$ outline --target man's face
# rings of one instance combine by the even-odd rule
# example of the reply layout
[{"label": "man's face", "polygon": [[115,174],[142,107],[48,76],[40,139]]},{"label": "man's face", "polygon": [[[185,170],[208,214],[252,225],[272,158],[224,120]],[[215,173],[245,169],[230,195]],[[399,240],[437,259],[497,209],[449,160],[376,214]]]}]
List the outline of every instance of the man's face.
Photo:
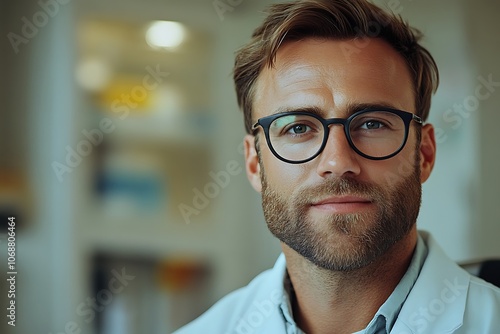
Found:
[{"label": "man's face", "polygon": [[[369,160],[358,155],[350,148],[341,125],[332,125],[325,150],[313,160],[302,164],[290,164],[277,159],[267,146],[262,129],[259,130],[258,155],[255,150],[252,135],[246,138],[246,155],[247,173],[255,189],[262,192],[264,214],[270,231],[288,246],[317,265],[326,269],[347,271],[366,266],[407,235],[415,226],[421,199],[421,184],[429,175],[434,159],[434,151],[429,155],[429,146],[435,147],[432,129],[427,126],[422,129],[422,144],[417,142],[417,126],[411,125],[409,138],[404,149],[396,157],[379,161]],[[255,93],[253,121],[281,110],[297,110],[313,108],[320,110],[324,118],[347,118],[357,105],[379,105],[414,112],[414,91],[409,71],[403,59],[385,42],[375,39],[367,40],[364,48],[359,48],[351,41],[306,39],[284,44],[278,52],[275,67],[264,69],[258,79]]]}]

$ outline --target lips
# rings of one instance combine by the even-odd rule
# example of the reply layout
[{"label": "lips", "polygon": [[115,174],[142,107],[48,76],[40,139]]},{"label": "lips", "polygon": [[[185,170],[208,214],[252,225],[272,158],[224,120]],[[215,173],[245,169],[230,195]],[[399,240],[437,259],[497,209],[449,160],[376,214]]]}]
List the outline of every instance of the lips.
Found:
[{"label": "lips", "polygon": [[312,203],[311,206],[312,208],[324,211],[335,213],[354,213],[362,211],[367,209],[372,206],[373,202],[369,199],[364,197],[356,196],[334,196],[336,197],[331,197]]},{"label": "lips", "polygon": [[341,196],[337,197],[331,197],[311,204],[314,206],[321,205],[334,204],[338,204],[359,203],[369,203],[373,202],[369,199],[363,197],[353,196]]}]

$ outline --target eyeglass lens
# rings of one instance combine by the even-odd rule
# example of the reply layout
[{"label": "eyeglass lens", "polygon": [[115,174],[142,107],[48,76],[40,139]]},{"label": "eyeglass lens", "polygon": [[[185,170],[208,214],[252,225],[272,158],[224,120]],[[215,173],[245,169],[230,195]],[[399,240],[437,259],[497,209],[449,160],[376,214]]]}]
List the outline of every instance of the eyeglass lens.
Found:
[{"label": "eyeglass lens", "polygon": [[[385,157],[394,153],[401,147],[405,139],[406,132],[404,120],[396,114],[384,111],[373,111],[356,115],[348,124],[348,132],[352,145],[365,155],[375,158]],[[270,124],[269,131],[270,144],[279,156],[290,161],[299,161],[308,159],[318,153],[328,136],[325,136],[325,128],[320,120],[310,115],[285,115],[276,119]]]}]

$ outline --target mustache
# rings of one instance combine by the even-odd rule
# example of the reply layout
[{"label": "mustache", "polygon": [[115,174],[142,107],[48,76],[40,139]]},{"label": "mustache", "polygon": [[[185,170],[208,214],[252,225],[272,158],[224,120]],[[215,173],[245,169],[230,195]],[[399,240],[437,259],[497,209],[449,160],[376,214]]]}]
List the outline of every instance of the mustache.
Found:
[{"label": "mustache", "polygon": [[344,177],[339,178],[334,178],[326,180],[313,186],[303,186],[297,189],[294,193],[294,204],[298,206],[306,206],[330,196],[357,196],[369,199],[374,202],[379,202],[383,200],[384,190],[379,186],[352,178]]}]

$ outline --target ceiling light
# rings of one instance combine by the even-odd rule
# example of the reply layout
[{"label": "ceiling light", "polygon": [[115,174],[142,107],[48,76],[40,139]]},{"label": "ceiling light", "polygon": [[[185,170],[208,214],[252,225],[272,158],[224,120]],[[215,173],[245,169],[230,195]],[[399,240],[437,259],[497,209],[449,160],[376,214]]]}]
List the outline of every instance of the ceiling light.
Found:
[{"label": "ceiling light", "polygon": [[146,40],[149,46],[156,48],[176,48],[182,43],[185,38],[185,29],[183,25],[178,22],[168,21],[153,21],[149,26],[146,33]]}]

